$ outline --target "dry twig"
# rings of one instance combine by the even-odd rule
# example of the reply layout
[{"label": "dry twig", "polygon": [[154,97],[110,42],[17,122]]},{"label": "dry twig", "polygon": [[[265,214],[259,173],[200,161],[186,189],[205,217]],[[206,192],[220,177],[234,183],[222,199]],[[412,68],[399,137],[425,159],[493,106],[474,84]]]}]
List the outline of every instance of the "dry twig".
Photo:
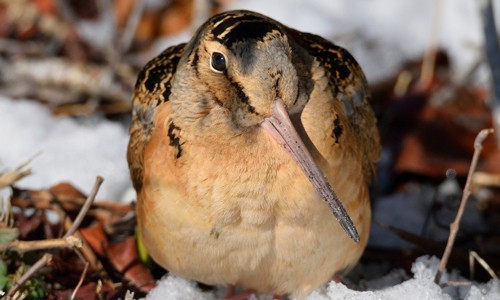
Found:
[{"label": "dry twig", "polygon": [[19,231],[17,228],[13,228],[14,220],[11,210],[12,208],[11,200],[10,202],[9,199],[0,196],[0,223],[4,226],[2,229],[5,234],[5,229],[13,230],[11,231],[16,237],[17,238]]},{"label": "dry twig", "polygon": [[474,152],[462,197],[458,212],[454,220],[450,226],[450,232],[446,247],[443,256],[441,260],[436,274],[434,280],[435,284],[439,284],[442,274],[443,273],[451,253],[458,230],[460,221],[464,212],[467,201],[471,193],[471,186],[472,178],[476,168],[480,154],[482,150],[482,144],[488,135],[494,131],[493,129],[483,129],[477,134],[474,144]]},{"label": "dry twig", "polygon": [[402,97],[407,93],[410,86],[412,79],[413,81],[413,76],[411,72],[407,70],[403,70],[398,76],[394,85],[393,92],[396,97]]},{"label": "dry twig", "polygon": [[12,287],[8,292],[6,295],[7,298],[12,297],[25,282],[34,274],[40,269],[51,262],[53,258],[53,254],[45,253],[33,266],[16,281]]},{"label": "dry twig", "polygon": [[193,3],[193,18],[191,24],[191,28],[193,32],[200,26],[210,17],[213,6],[213,2],[204,0],[194,0]]},{"label": "dry twig", "polygon": [[[78,231],[73,234],[77,238],[81,239],[83,244],[81,248],[76,251],[79,256],[83,256],[84,260],[90,263],[90,268],[99,272],[103,271],[104,269],[102,265],[96,256],[91,248],[80,233]],[[65,230],[69,230],[75,223],[70,220],[67,216],[66,213],[58,203],[55,203],[51,206],[63,221],[63,226]]]},{"label": "dry twig", "polygon": [[475,263],[474,265],[474,260],[478,262],[488,273],[492,278],[497,279],[499,279],[493,270],[484,259],[480,257],[478,253],[474,251],[469,251],[469,262],[471,278],[472,280],[474,276],[474,269]]},{"label": "dry twig", "polygon": [[12,242],[4,244],[0,244],[0,252],[8,250],[15,251],[21,254],[25,252],[45,249],[56,248],[78,248],[82,247],[82,240],[74,236],[69,236],[64,238],[58,239],[51,239],[35,241],[24,241],[16,240]]},{"label": "dry twig", "polygon": [[128,18],[126,26],[124,30],[121,35],[119,43],[120,47],[120,53],[122,54],[128,51],[131,45],[138,26],[146,5],[146,1],[136,0],[134,8]]},{"label": "dry twig", "polygon": [[3,174],[0,174],[0,189],[11,185],[17,181],[31,174],[31,169],[22,170],[31,162],[31,161],[37,157],[40,153],[37,153],[31,158],[27,161],[19,166],[14,170]]},{"label": "dry twig", "polygon": [[118,82],[116,75],[110,67],[89,63],[75,62],[68,59],[51,57],[49,58],[37,59],[33,58],[12,60],[4,65],[3,70],[4,75],[2,79],[6,84],[16,85],[20,82],[30,82],[37,87],[53,87],[64,90],[74,91],[96,97],[102,97],[119,102],[127,102],[129,97],[130,91],[133,85],[133,78],[127,78],[125,82]]},{"label": "dry twig", "polygon": [[443,0],[436,1],[436,5],[431,35],[429,47],[424,57],[422,64],[421,72],[419,82],[423,87],[427,87],[430,83],[433,77],[435,69],[435,62],[437,53],[436,46],[437,34],[439,29],[440,23],[442,16]]},{"label": "dry twig", "polygon": [[134,296],[134,292],[132,292],[129,290],[127,290],[125,296],[125,300],[135,300]]},{"label": "dry twig", "polygon": [[476,189],[480,187],[500,187],[500,174],[494,174],[483,172],[475,172],[472,183],[474,187],[472,190],[474,191]]},{"label": "dry twig", "polygon": [[88,269],[89,264],[90,263],[86,262],[85,266],[79,281],[72,294],[70,299],[73,300],[75,297],[84,280]]},{"label": "dry twig", "polygon": [[75,219],[72,226],[69,229],[64,236],[65,238],[71,235],[77,230],[84,218],[92,204],[96,196],[100,186],[102,183],[104,179],[100,176],[99,175],[96,179],[94,186],[91,191],[86,200],[79,213]]},{"label": "dry twig", "polygon": [[[91,191],[73,224],[63,237],[66,238],[74,233],[78,228],[84,217],[91,205],[94,200],[99,188],[103,181],[102,177],[98,176],[93,187]],[[49,253],[45,253],[40,260],[39,260],[24,274],[15,282],[13,286],[8,292],[6,296],[8,297],[13,295],[29,278],[41,268],[50,263],[53,259],[53,255]]]},{"label": "dry twig", "polygon": [[472,282],[470,281],[449,281],[443,286],[457,287],[468,286],[472,285]]},{"label": "dry twig", "polygon": [[478,2],[481,8],[483,16],[483,25],[485,37],[485,49],[486,55],[491,72],[491,78],[493,90],[493,99],[491,105],[494,127],[496,130],[497,144],[500,144],[500,53],[500,47],[495,23],[495,19],[492,0],[483,0]]}]

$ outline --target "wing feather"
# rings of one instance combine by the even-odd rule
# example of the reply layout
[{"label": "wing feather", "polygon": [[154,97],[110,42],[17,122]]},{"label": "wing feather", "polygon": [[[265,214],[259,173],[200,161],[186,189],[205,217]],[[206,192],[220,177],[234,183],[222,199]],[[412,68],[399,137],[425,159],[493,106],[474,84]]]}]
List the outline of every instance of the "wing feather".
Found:
[{"label": "wing feather", "polygon": [[335,45],[329,41],[319,36],[294,30],[295,29],[288,29],[294,40],[318,61],[319,65],[324,69],[333,97],[334,101],[340,101],[344,110],[344,114],[347,118],[347,125],[351,128],[350,132],[355,136],[353,140],[360,145],[361,156],[363,163],[363,170],[366,180],[370,181],[375,171],[375,165],[379,158],[380,154],[380,145],[378,132],[375,115],[368,101],[370,96],[366,78],[361,68],[357,62],[349,52],[343,48]]},{"label": "wing feather", "polygon": [[142,187],[143,179],[144,150],[150,139],[155,129],[153,121],[155,112],[155,108],[169,101],[171,90],[171,82],[175,72],[178,63],[184,52],[185,44],[181,44],[168,48],[158,56],[145,65],[140,73],[137,80],[134,94],[132,98],[132,121],[129,132],[130,138],[127,154],[127,158],[134,187],[138,193]]}]

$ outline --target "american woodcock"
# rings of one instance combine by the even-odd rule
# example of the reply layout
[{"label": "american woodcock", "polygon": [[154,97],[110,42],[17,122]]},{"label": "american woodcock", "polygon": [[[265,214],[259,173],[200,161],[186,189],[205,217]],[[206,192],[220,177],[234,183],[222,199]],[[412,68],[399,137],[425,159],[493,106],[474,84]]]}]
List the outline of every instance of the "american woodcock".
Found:
[{"label": "american woodcock", "polygon": [[379,141],[375,117],[367,101],[368,92],[364,74],[354,58],[345,50],[318,36],[291,29],[265,16],[247,11],[231,11],[214,16],[199,28],[189,43],[170,47],[147,64],[139,75],[133,99],[133,120],[131,125],[128,158],[131,174],[138,198],[138,221],[144,243],[154,260],[174,274],[211,285],[234,285],[264,293],[285,294],[302,297],[330,279],[335,273],[351,268],[360,257],[367,242],[371,219],[368,187],[379,155]]}]

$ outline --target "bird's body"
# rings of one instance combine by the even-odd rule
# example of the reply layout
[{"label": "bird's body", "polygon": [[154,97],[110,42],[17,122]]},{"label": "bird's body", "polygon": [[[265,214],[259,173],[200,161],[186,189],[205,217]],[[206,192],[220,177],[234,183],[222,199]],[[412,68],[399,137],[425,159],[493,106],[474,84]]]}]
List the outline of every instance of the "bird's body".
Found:
[{"label": "bird's body", "polygon": [[[155,260],[174,274],[208,284],[227,284],[255,290],[259,292],[303,296],[330,279],[335,273],[352,267],[360,257],[368,239],[370,220],[368,185],[380,149],[374,115],[366,100],[366,85],[363,73],[353,58],[344,50],[319,37],[290,29],[264,16],[246,11],[234,11],[215,16],[204,24],[188,44],[169,48],[145,67],[139,76],[133,101],[134,111],[128,155],[132,178],[138,195],[137,216],[144,243]],[[332,213],[337,207],[325,203],[324,189],[330,183],[351,218],[336,220]],[[288,123],[278,113],[290,112],[291,122],[304,144],[291,145],[297,136],[280,130]],[[299,157],[305,150],[321,171],[308,173],[309,161]],[[343,231],[353,223],[356,228],[350,237]],[[359,243],[350,240],[359,234]]]}]

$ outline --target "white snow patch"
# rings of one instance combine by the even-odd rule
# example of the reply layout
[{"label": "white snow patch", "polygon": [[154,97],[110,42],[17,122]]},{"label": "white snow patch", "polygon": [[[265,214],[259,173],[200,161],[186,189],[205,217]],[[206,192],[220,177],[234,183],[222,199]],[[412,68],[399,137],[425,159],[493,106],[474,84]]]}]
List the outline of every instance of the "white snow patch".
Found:
[{"label": "white snow patch", "polygon": [[[435,34],[437,46],[447,51],[450,57],[453,70],[452,77],[457,80],[463,79],[476,62],[482,60],[484,40],[479,8],[475,1],[465,0],[444,0],[438,22],[436,33],[433,33],[434,16],[437,8],[435,0],[408,1],[392,0],[276,0],[272,1],[264,0],[235,0],[224,6],[222,10],[246,9],[264,14],[294,29],[319,35],[349,50],[361,65],[370,82],[379,81],[393,74],[403,62],[421,57],[429,48],[433,34]],[[159,41],[148,55],[152,58],[168,46],[189,41],[194,30],[190,28],[178,34]],[[481,66],[481,70],[484,76],[485,67]],[[500,13],[500,5],[496,11]]]},{"label": "white snow patch", "polygon": [[[262,13],[275,19],[290,27],[306,32],[317,34],[331,40],[348,49],[358,61],[371,81],[379,80],[391,74],[399,67],[401,62],[421,56],[428,48],[431,40],[436,4],[435,0],[408,1],[392,0],[287,0],[270,1],[264,0],[236,0],[227,5],[225,9],[247,9]],[[437,44],[449,52],[457,78],[461,77],[482,54],[483,34],[478,5],[475,1],[465,0],[443,0],[437,32]]]},{"label": "white snow patch", "polygon": [[[394,227],[435,241],[447,241],[449,234],[448,226],[454,220],[456,213],[456,207],[459,203],[462,191],[455,178],[447,178],[436,188],[430,185],[416,184],[407,186],[405,190],[400,192],[378,198],[375,202],[372,210],[373,220],[370,234],[369,245],[371,246],[392,248],[397,247],[404,248],[413,246],[388,229]],[[461,223],[461,231],[478,230],[485,227],[475,199],[471,199],[467,204]],[[440,224],[436,223],[438,218]]]},{"label": "white snow patch", "polygon": [[131,185],[126,158],[126,151],[128,140],[128,134],[123,125],[96,117],[78,120],[67,117],[54,117],[46,107],[32,101],[13,101],[0,96],[0,170],[13,169],[36,154],[42,152],[30,164],[33,174],[18,182],[18,186],[34,189],[49,187],[62,181],[68,181],[84,192],[89,192],[97,175],[103,176],[105,180],[96,198],[110,200],[119,199],[125,191]]},{"label": "white snow patch", "polygon": [[156,288],[151,291],[145,298],[147,300],[161,299],[178,300],[190,299],[191,300],[214,300],[216,299],[213,293],[207,293],[203,292],[197,287],[195,282],[189,281],[175,276],[167,275],[161,280],[159,282]]},{"label": "white snow patch", "polygon": [[[439,262],[436,257],[423,256],[417,259],[412,266],[413,278],[390,287],[377,290],[363,291],[351,290],[341,283],[330,282],[327,287],[321,287],[308,296],[306,300],[376,300],[380,299],[391,300],[407,299],[412,300],[419,300],[484,299],[500,299],[500,282],[493,279],[488,283],[462,287],[450,287],[442,288],[433,282]],[[156,300],[169,299],[182,300],[186,299],[205,300],[221,299],[221,288],[215,292],[202,292],[193,282],[169,275],[160,280],[158,286],[147,295],[146,300]],[[374,285],[382,285],[380,280],[387,280],[392,285],[395,277],[400,279],[404,277],[398,272],[392,272],[386,276],[373,280],[378,282]],[[442,283],[451,280],[465,280],[455,272],[443,274]],[[266,299],[270,297],[263,295],[257,297],[252,295],[251,299]]]},{"label": "white snow patch", "polygon": [[[403,62],[421,57],[429,48],[434,33],[437,46],[447,51],[450,56],[452,67],[452,77],[457,80],[463,79],[475,63],[482,60],[484,39],[479,7],[475,1],[465,0],[442,0],[442,6],[436,32],[433,33],[434,16],[437,9],[435,0],[408,1],[392,0],[271,0],[235,0],[223,6],[223,10],[247,9],[264,14],[294,29],[319,35],[349,50],[362,67],[370,82],[379,81],[393,74]],[[158,42],[148,56],[152,58],[168,46],[189,41],[194,30],[191,28]],[[480,75],[487,71],[482,64]],[[495,13],[500,13],[500,6]]]}]

